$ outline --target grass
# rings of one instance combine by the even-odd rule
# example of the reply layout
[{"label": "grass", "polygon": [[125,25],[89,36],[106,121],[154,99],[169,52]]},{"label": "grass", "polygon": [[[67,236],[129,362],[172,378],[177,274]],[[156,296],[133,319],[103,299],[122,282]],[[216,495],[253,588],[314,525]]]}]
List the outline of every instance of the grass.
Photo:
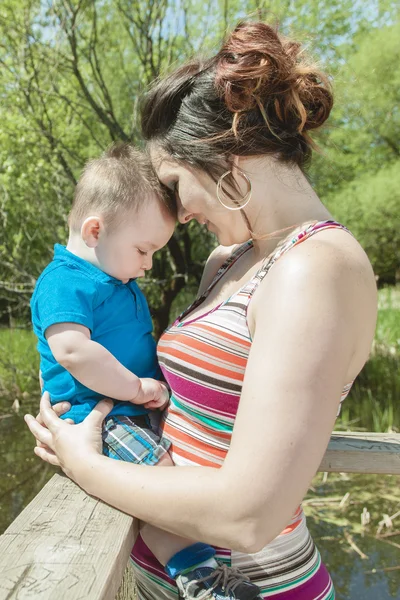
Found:
[{"label": "grass", "polygon": [[[379,312],[375,338],[370,359],[357,379],[349,396],[344,403],[341,414],[335,427],[340,430],[346,429],[378,431],[400,431],[400,286],[393,288],[384,288],[379,291]],[[0,414],[11,407],[15,401],[28,409],[31,402],[36,404],[39,392],[38,381],[39,360],[36,348],[36,339],[31,331],[24,329],[5,329],[0,329],[0,406]]]},{"label": "grass", "polygon": [[32,331],[25,329],[11,329],[1,328],[0,333],[0,411],[3,412],[9,408],[14,403],[19,404],[23,403],[29,407],[31,397],[36,404],[39,391],[38,375],[39,369],[39,357],[36,348],[36,339]]},{"label": "grass", "polygon": [[354,384],[351,392],[343,405],[341,414],[336,425],[337,429],[345,429],[379,431],[400,431],[400,287],[394,288],[384,288],[379,291],[379,310],[376,331],[370,358]]}]

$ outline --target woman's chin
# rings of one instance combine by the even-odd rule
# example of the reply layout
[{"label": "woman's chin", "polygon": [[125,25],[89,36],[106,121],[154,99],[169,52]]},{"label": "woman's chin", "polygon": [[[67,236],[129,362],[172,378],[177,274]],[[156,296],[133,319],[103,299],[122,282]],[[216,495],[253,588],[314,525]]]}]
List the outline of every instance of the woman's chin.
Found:
[{"label": "woman's chin", "polygon": [[250,235],[240,236],[228,235],[225,233],[219,231],[214,233],[218,239],[218,243],[222,246],[231,246],[245,243],[250,239]]}]

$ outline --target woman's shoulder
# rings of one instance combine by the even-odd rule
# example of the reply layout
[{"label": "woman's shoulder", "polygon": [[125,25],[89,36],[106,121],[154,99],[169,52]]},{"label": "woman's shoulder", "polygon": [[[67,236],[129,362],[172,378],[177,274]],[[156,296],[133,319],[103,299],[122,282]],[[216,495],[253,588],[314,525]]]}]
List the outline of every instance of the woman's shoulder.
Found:
[{"label": "woman's shoulder", "polygon": [[[307,239],[302,243],[297,244],[282,254],[274,264],[264,282],[258,291],[261,297],[266,287],[274,289],[274,294],[293,292],[299,292],[304,289],[313,290],[317,293],[321,291],[321,286],[328,287],[331,293],[345,287],[354,300],[361,289],[366,300],[369,295],[375,302],[376,296],[376,286],[375,279],[371,264],[364,250],[359,243],[348,230],[336,228],[322,230]],[[353,286],[355,294],[351,294]]]},{"label": "woman's shoulder", "polygon": [[[355,238],[343,229],[327,229],[309,238],[282,255],[259,286],[249,307],[249,322],[251,331],[265,322],[265,328],[269,330],[273,327],[287,328],[289,314],[292,325],[296,317],[299,331],[303,323],[308,323],[313,332],[317,334],[320,326],[326,340],[326,323],[330,323],[333,331],[339,332],[343,325],[350,337],[357,340],[357,346],[361,355],[359,362],[363,362],[370,349],[376,322],[377,304],[376,282],[370,262],[365,252]],[[266,319],[265,313],[273,315],[273,319]]]},{"label": "woman's shoulder", "polygon": [[353,279],[364,278],[365,282],[375,288],[375,279],[370,262],[363,248],[349,230],[335,223],[335,227],[314,227],[292,239],[290,243],[282,244],[277,254],[273,256],[273,267],[266,279],[269,285],[277,285],[290,282],[295,283],[298,277],[301,282],[306,281],[308,286],[314,286],[313,281],[319,282],[324,278],[345,279],[346,275]]},{"label": "woman's shoulder", "polygon": [[355,280],[362,278],[366,284],[375,288],[375,280],[371,264],[363,248],[349,230],[339,227],[314,230],[316,234],[305,239],[304,243],[297,244],[289,251],[285,253],[277,263],[277,276],[284,275],[286,279],[289,272],[294,277],[296,272],[300,272],[303,277],[307,277],[308,283],[312,285],[312,279],[320,280],[324,278],[332,278],[340,283],[341,279],[346,280],[347,278]]}]

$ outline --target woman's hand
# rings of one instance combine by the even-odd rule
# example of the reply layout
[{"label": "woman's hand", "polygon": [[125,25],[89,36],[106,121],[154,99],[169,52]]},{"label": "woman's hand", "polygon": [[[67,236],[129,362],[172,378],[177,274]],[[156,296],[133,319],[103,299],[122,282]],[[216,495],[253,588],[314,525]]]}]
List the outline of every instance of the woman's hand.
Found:
[{"label": "woman's hand", "polygon": [[82,423],[75,425],[61,420],[51,406],[47,392],[42,397],[40,404],[40,414],[37,419],[30,415],[25,415],[24,419],[37,441],[37,445],[34,450],[35,454],[50,464],[61,467],[66,474],[76,482],[79,478],[80,469],[91,456],[101,454],[102,450],[102,439],[101,434],[103,421],[112,408],[113,403],[106,400],[100,402]]},{"label": "woman's hand", "polygon": [[[70,410],[71,406],[69,402],[60,402],[52,406],[53,411],[60,417],[61,416]],[[42,426],[46,427],[41,416],[40,412],[36,417],[36,421]],[[48,448],[38,440],[36,440],[36,446]],[[74,422],[72,419],[68,418],[63,420],[65,422],[73,424]]]}]

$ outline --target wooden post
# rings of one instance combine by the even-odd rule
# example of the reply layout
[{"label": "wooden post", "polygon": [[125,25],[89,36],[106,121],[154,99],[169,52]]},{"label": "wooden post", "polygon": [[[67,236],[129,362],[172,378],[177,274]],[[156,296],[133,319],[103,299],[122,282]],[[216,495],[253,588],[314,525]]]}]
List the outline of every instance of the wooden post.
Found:
[{"label": "wooden post", "polygon": [[0,539],[0,600],[18,600],[114,600],[122,579],[136,534],[133,518],[89,496],[68,478],[56,474],[10,526]]}]

